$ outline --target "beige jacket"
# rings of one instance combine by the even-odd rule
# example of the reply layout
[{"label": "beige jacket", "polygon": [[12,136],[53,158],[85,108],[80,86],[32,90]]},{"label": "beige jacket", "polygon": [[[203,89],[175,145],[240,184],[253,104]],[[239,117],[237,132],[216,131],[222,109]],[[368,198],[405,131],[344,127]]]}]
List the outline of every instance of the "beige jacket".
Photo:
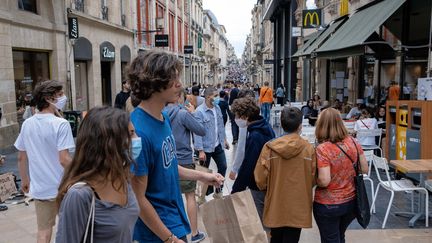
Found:
[{"label": "beige jacket", "polygon": [[310,143],[302,138],[297,134],[289,134],[266,143],[262,150],[255,169],[254,174],[257,185],[260,190],[267,190],[266,193],[263,217],[263,224],[270,228],[283,227],[312,228],[312,205],[313,199],[312,194],[312,190],[315,183],[316,163],[316,156],[314,148]]}]

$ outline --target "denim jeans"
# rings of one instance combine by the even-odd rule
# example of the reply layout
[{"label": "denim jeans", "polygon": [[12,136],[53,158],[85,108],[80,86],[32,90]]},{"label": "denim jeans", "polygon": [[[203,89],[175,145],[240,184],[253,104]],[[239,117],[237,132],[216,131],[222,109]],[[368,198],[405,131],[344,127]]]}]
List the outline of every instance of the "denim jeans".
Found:
[{"label": "denim jeans", "polygon": [[261,114],[268,123],[270,120],[270,115],[271,103],[262,103],[261,108]]},{"label": "denim jeans", "polygon": [[345,232],[347,228],[350,224],[355,218],[355,200],[352,201],[341,204],[329,205],[321,204],[314,202],[313,207],[313,212],[315,220],[318,226],[322,243],[345,243]]},{"label": "denim jeans", "polygon": [[224,150],[221,144],[220,144],[215,148],[214,152],[208,153],[206,151],[206,160],[204,166],[208,168],[212,157],[216,164],[218,169],[218,173],[225,177],[226,172],[227,168],[226,158]]},{"label": "denim jeans", "polygon": [[271,238],[270,243],[298,243],[300,238],[301,231],[302,229],[301,228],[285,227],[281,227],[277,228],[271,228]]}]

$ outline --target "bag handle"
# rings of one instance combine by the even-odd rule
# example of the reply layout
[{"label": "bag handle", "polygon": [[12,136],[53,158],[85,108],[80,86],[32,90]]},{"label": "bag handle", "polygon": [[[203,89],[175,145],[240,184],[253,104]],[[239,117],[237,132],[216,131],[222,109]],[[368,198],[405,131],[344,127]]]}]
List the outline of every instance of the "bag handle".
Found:
[{"label": "bag handle", "polygon": [[[83,239],[82,243],[87,243],[88,236],[90,230],[90,243],[93,243],[94,234],[94,230],[95,212],[95,195],[93,189],[91,189],[92,193],[91,205],[90,206],[89,216],[87,221],[86,228]],[[85,185],[88,183],[82,182],[77,182],[70,187],[73,187],[79,185]]]},{"label": "bag handle", "polygon": [[359,154],[357,146],[353,139],[352,137],[351,139],[356,149],[357,153],[357,162],[355,163],[353,159],[341,148],[338,144],[334,143],[346,156],[353,164],[353,166],[357,176],[361,173],[358,172],[362,169],[361,168]]}]

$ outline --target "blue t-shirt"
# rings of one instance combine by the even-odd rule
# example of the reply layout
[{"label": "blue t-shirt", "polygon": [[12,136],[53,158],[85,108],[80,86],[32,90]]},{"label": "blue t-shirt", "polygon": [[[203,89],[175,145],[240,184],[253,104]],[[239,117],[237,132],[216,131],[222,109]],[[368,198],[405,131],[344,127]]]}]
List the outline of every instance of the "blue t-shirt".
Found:
[{"label": "blue t-shirt", "polygon": [[[142,152],[136,160],[136,166],[133,165],[131,169],[133,174],[137,176],[148,176],[148,183],[146,193],[146,197],[155,209],[162,221],[169,229],[173,234],[180,238],[190,233],[190,228],[185,211],[179,185],[178,162],[177,162],[175,142],[169,121],[169,117],[163,112],[164,121],[157,120],[142,109],[138,108],[131,113],[131,120],[135,128],[136,134],[142,139]],[[135,226],[134,235],[133,239],[142,242],[162,242],[139,218]]]}]

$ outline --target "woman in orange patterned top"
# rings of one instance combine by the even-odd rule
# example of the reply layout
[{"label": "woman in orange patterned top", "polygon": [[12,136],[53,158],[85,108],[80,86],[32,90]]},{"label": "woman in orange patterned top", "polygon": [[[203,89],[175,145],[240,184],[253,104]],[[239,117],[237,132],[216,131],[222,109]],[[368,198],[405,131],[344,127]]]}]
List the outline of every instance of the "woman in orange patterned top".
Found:
[{"label": "woman in orange patterned top", "polygon": [[316,137],[319,143],[320,143],[316,149],[317,163],[318,170],[317,187],[315,194],[313,209],[315,219],[319,229],[322,243],[333,242],[341,243],[345,242],[345,231],[355,217],[355,191],[354,178],[355,176],[354,163],[358,163],[357,159],[359,154],[361,170],[366,174],[369,168],[360,144],[349,135],[340,117],[340,113],[335,108],[326,108],[320,115],[316,124]]}]

